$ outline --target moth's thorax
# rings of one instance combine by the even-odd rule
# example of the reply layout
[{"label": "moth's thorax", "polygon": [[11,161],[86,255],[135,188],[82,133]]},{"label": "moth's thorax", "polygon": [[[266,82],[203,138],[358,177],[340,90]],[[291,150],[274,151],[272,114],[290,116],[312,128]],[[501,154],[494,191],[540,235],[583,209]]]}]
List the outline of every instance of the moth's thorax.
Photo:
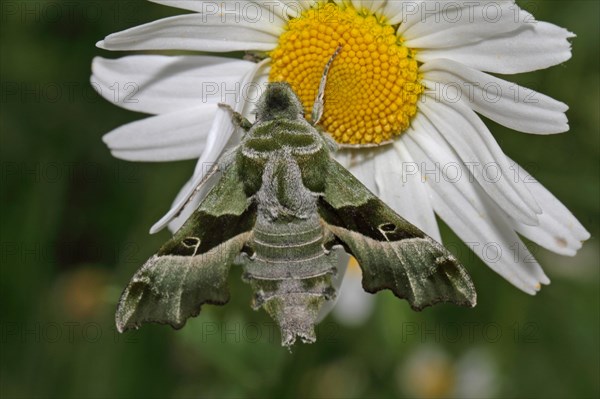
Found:
[{"label": "moth's thorax", "polygon": [[322,147],[323,143],[319,132],[303,118],[291,119],[280,118],[258,122],[250,129],[242,143],[245,153],[252,157],[268,157],[272,152],[283,149],[289,149],[295,154],[308,154],[315,153]]},{"label": "moth's thorax", "polygon": [[[327,166],[330,155],[329,150],[320,133],[303,118],[295,119],[280,118],[256,123],[245,136],[238,151],[237,159],[240,164],[247,195],[253,195],[260,189],[263,183],[263,177],[267,165],[275,159],[287,159],[296,163],[300,171],[301,177],[301,184],[313,192],[322,192],[325,184],[323,170]],[[278,177],[279,172],[275,172],[274,177]]]},{"label": "moth's thorax", "polygon": [[305,219],[317,213],[316,195],[304,185],[302,171],[297,162],[288,152],[274,154],[268,161],[263,170],[261,187],[255,196],[257,200],[258,213],[276,222],[285,223],[299,219]]}]

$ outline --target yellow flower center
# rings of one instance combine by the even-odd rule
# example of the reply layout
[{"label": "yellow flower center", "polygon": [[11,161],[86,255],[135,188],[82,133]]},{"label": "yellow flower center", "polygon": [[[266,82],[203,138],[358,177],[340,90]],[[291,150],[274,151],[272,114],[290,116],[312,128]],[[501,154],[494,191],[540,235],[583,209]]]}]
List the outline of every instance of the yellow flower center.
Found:
[{"label": "yellow flower center", "polygon": [[414,57],[414,51],[403,46],[401,38],[396,35],[396,29],[370,14],[358,11],[351,6],[343,7],[330,3],[304,11],[299,17],[289,21],[286,31],[280,36],[277,48],[269,54],[272,59],[270,81],[288,81],[299,96],[306,110],[306,114],[310,115],[324,67],[338,46],[343,46],[329,72],[325,95],[324,113],[320,125],[340,143],[351,145],[380,144],[390,140],[407,129],[417,110],[417,101],[424,88],[419,82],[418,65]]}]

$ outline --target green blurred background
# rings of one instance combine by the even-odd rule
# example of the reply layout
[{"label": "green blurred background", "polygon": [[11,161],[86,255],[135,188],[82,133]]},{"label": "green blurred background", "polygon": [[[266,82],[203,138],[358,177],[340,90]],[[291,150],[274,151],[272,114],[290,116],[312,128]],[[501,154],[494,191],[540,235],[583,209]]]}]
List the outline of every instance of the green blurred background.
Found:
[{"label": "green blurred background", "polygon": [[471,273],[479,292],[479,305],[472,311],[443,304],[417,314],[387,292],[378,294],[373,312],[363,324],[349,325],[330,315],[320,326],[316,345],[297,345],[291,355],[279,345],[279,334],[264,313],[249,310],[250,289],[240,281],[239,273],[232,274],[232,300],[226,307],[207,307],[181,331],[149,324],[137,332],[117,335],[112,322],[117,297],[133,273],[168,237],[166,230],[150,237],[148,227],[161,216],[193,169],[195,163],[137,164],[113,159],[101,140],[102,135],[121,124],[144,117],[104,102],[89,86],[90,64],[94,56],[118,57],[94,47],[95,42],[112,32],[178,12],[174,9],[140,1],[3,1],[1,20],[1,215],[0,388],[1,397],[76,398],[285,397],[598,397],[599,393],[599,170],[599,9],[597,1],[519,2],[540,20],[551,21],[576,33],[572,60],[561,66],[513,78],[569,104],[570,133],[546,137],[514,133],[491,123],[492,130],[509,156],[521,163],[566,204],[593,235],[575,258],[565,258],[532,246],[553,283],[534,297],[519,292],[470,254],[449,229],[443,227],[444,240],[457,252]]}]

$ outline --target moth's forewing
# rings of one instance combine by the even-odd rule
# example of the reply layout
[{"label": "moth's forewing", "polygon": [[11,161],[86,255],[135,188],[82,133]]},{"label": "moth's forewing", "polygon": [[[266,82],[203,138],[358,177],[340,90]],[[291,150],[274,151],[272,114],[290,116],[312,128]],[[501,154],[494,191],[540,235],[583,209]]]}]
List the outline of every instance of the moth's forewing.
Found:
[{"label": "moth's forewing", "polygon": [[439,302],[450,302],[463,306],[476,306],[476,293],[472,282],[467,272],[457,259],[442,246],[397,214],[376,197],[342,166],[332,159],[327,170],[326,189],[319,202],[319,213],[327,229],[333,236],[329,245],[340,244],[357,259],[363,272],[363,288],[367,291],[373,293],[383,289],[389,289],[398,297],[407,299],[413,309],[418,310]]},{"label": "moth's forewing", "polygon": [[181,328],[189,317],[198,315],[202,304],[225,304],[229,298],[227,283],[229,268],[247,241],[256,217],[256,207],[247,197],[239,177],[237,164],[233,162],[194,213],[164,246],[138,270],[124,291],[119,302],[116,314],[117,327],[119,331],[136,328],[143,322],[154,322],[168,324],[175,328]]}]

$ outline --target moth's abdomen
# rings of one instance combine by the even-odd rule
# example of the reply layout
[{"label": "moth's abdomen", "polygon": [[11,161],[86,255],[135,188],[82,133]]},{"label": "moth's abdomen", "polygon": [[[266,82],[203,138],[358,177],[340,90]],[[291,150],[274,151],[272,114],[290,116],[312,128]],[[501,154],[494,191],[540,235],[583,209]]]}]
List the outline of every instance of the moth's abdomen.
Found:
[{"label": "moth's abdomen", "polygon": [[[298,219],[289,223],[272,223],[266,226],[259,222],[256,226],[253,233],[252,244],[254,251],[253,261],[247,265],[246,272],[255,277],[270,280],[289,278],[301,279],[319,276],[330,271],[329,264],[320,259],[326,256],[322,245],[323,241],[323,230],[320,224],[307,223],[308,221]],[[284,226],[288,229],[277,229]],[[294,231],[290,230],[293,226]]]},{"label": "moth's abdomen", "polygon": [[245,262],[245,277],[254,289],[254,309],[263,307],[280,326],[282,333],[282,343],[289,347],[298,336],[305,342],[314,342],[315,338],[314,328],[321,306],[328,300],[335,296],[335,290],[332,285],[332,276],[336,271],[335,267],[337,263],[334,253],[328,254],[323,247],[323,229],[316,215],[307,220],[297,219],[290,223],[279,223],[260,218],[254,230],[251,244],[255,254]]}]

